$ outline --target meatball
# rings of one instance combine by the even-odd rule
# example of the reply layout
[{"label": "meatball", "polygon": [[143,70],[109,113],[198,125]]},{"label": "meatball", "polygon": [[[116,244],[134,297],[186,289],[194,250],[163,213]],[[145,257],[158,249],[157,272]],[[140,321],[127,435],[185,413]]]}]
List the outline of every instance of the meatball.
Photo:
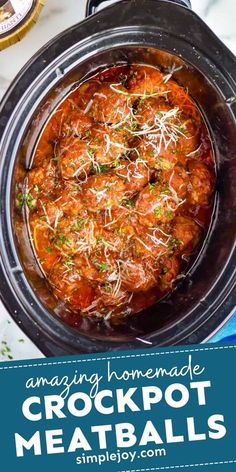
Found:
[{"label": "meatball", "polygon": [[96,121],[108,124],[114,124],[118,125],[120,123],[127,122],[130,117],[130,113],[128,91],[121,85],[114,85],[107,83],[105,83],[100,85],[98,89],[94,94],[93,98],[93,102],[89,113],[93,118]]},{"label": "meatball", "polygon": [[180,259],[176,256],[165,255],[161,260],[160,267],[160,274],[159,278],[160,288],[163,290],[170,290],[172,287],[173,282],[177,279],[175,278],[179,275],[181,268],[181,266]]},{"label": "meatball", "polygon": [[93,251],[97,244],[97,234],[99,234],[99,227],[96,221],[88,215],[85,209],[83,213],[77,216],[63,217],[58,223],[54,239],[54,245],[60,252],[66,256],[84,252],[88,252],[89,253]]},{"label": "meatball", "polygon": [[[116,131],[115,129],[100,125],[93,128],[89,135],[89,151],[93,156],[95,161],[94,163],[95,171],[97,167],[100,171],[100,166],[105,165],[119,165],[119,158],[126,153],[128,149],[127,138],[126,133],[121,131]],[[96,167],[96,162],[98,165]]]},{"label": "meatball", "polygon": [[128,259],[122,262],[121,269],[121,273],[122,287],[131,292],[136,293],[142,291],[146,291],[153,287],[157,284],[158,273],[158,269],[153,266],[153,261],[149,262],[145,261],[141,258],[136,257],[132,259]]},{"label": "meatball", "polygon": [[88,151],[86,142],[72,136],[61,140],[58,146],[57,152],[58,162],[62,178],[65,179],[69,179],[77,177],[82,177],[86,178],[88,172],[90,171],[92,163]]},{"label": "meatball", "polygon": [[42,221],[49,225],[50,227],[55,228],[58,222],[63,215],[63,213],[62,209],[58,206],[57,202],[52,201],[48,198],[42,197],[43,198],[39,199],[37,213],[40,219],[40,221]]},{"label": "meatball", "polygon": [[90,80],[85,82],[80,85],[70,96],[70,103],[73,111],[81,110],[86,116],[89,116],[89,111],[92,105],[93,101],[93,96],[94,94],[98,89],[100,85],[100,81],[95,79],[96,80],[92,79]]},{"label": "meatball", "polygon": [[189,176],[183,166],[176,165],[173,170],[169,171],[163,171],[162,174],[162,180],[163,182],[167,187],[168,188],[178,204],[181,203],[181,199],[185,199],[189,185]]},{"label": "meatball", "polygon": [[[120,254],[125,258],[129,251],[131,243],[132,238],[136,232],[137,218],[133,207],[121,207],[115,208],[108,212],[104,212],[104,228],[111,237],[107,238],[110,244],[117,248],[119,247]],[[111,240],[113,235],[114,241]]]},{"label": "meatball", "polygon": [[182,125],[180,129],[179,128],[179,133],[180,135],[177,144],[177,148],[178,150],[186,155],[190,154],[195,151],[199,147],[200,143],[200,133],[199,128],[196,124],[194,120],[183,115],[182,118]]},{"label": "meatball", "polygon": [[207,206],[210,202],[210,198],[213,192],[214,188],[214,178],[213,174],[208,167],[206,167],[204,163],[198,161],[190,160],[188,164],[189,173],[190,181],[190,188],[188,196],[188,201],[193,205]]},{"label": "meatball", "polygon": [[200,127],[202,123],[202,119],[199,111],[196,104],[185,90],[175,82],[171,80],[168,84],[169,93],[168,94],[168,100],[172,106],[180,108],[184,115],[192,120],[196,127]]},{"label": "meatball", "polygon": [[165,227],[161,228],[147,228],[142,226],[138,226],[136,235],[133,239],[133,247],[134,255],[140,257],[146,257],[155,259],[160,257],[168,251],[168,244],[171,236],[168,232],[168,228]]},{"label": "meatball", "polygon": [[76,311],[83,310],[90,306],[93,300],[94,300],[95,292],[93,288],[88,281],[82,278],[78,272],[73,264],[73,261],[65,259],[55,265],[50,275],[50,282],[53,288],[54,295],[58,298],[64,301],[69,305],[71,309]]},{"label": "meatball", "polygon": [[61,187],[58,193],[59,196],[55,199],[54,203],[56,203],[60,208],[66,216],[78,216],[82,214],[86,210],[83,203],[81,193],[78,184],[73,181],[68,181],[64,180]]},{"label": "meatball", "polygon": [[158,140],[155,135],[148,135],[139,142],[138,149],[139,155],[143,160],[151,169],[162,170],[170,170],[174,168],[178,161],[179,157],[178,152],[174,143],[170,143],[167,149],[158,146],[160,142],[158,137]]},{"label": "meatball", "polygon": [[120,161],[120,165],[115,170],[116,174],[123,179],[125,184],[125,193],[127,196],[131,196],[138,192],[149,182],[150,178],[150,170],[146,163],[141,159],[137,159],[134,161],[124,160]]},{"label": "meatball", "polygon": [[145,133],[146,134],[140,144],[139,150],[148,163],[150,167],[168,169],[173,168],[177,161],[179,154],[187,154],[193,152],[199,145],[199,141],[200,137],[199,132],[192,120],[183,115],[179,108],[173,108],[167,103],[153,98],[151,98],[143,101],[137,111],[136,118],[143,129],[142,131],[137,131],[134,133],[141,136]]},{"label": "meatball", "polygon": [[101,285],[98,285],[97,290],[96,288],[96,293],[102,303],[106,306],[114,307],[118,307],[128,303],[131,295],[125,290],[121,288],[114,282],[106,282]]},{"label": "meatball", "polygon": [[151,67],[145,66],[133,66],[130,71],[131,77],[128,82],[128,89],[130,93],[139,96],[144,96],[156,94],[157,95],[164,95],[168,89],[166,85],[163,81],[164,76],[159,70]]},{"label": "meatball", "polygon": [[188,254],[192,252],[198,244],[200,240],[201,236],[201,229],[194,220],[188,217],[179,216],[174,219],[173,224],[173,237],[172,241],[175,247],[175,252],[183,253]]},{"label": "meatball", "polygon": [[40,166],[31,169],[28,174],[28,187],[29,193],[33,195],[36,199],[43,195],[47,195],[51,194],[54,190],[57,182],[57,178],[56,167],[52,159],[48,158],[41,162]]},{"label": "meatball", "polygon": [[158,224],[164,224],[170,222],[174,218],[176,209],[178,205],[175,198],[171,193],[169,189],[160,185],[161,184],[155,183],[157,184],[150,184],[143,189],[140,193],[136,202],[135,207],[138,216],[138,220],[141,225],[152,227]]},{"label": "meatball", "polygon": [[89,177],[87,181],[83,187],[83,202],[91,212],[96,212],[99,210],[103,210],[115,207],[118,207],[124,195],[125,185],[120,177],[111,174],[105,173],[107,174],[100,174],[94,175]]},{"label": "meatball", "polygon": [[62,127],[62,136],[64,137],[68,137],[72,136],[81,138],[82,137],[87,134],[86,133],[91,127],[93,123],[92,119],[82,111],[77,109],[78,110],[73,111],[65,120]]},{"label": "meatball", "polygon": [[76,255],[74,260],[76,265],[80,272],[83,277],[91,281],[101,283],[106,281],[113,280],[117,277],[118,271],[116,259],[117,259],[117,254],[108,250],[105,248],[97,248],[90,254],[80,255]]},{"label": "meatball", "polygon": [[177,118],[180,114],[179,108],[174,108],[169,105],[163,98],[157,97],[151,97],[146,99],[141,100],[137,108],[135,115],[137,121],[139,125],[144,131],[153,128],[159,130],[161,126],[176,125],[180,118]]}]

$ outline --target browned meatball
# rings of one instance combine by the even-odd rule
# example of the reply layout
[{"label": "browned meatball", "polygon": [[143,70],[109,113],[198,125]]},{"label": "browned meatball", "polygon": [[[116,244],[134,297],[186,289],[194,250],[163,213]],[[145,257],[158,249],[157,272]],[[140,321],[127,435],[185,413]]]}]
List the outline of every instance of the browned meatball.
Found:
[{"label": "browned meatball", "polygon": [[55,202],[63,212],[67,216],[78,216],[82,214],[86,210],[83,202],[81,193],[77,183],[73,181],[67,181],[65,180],[62,185],[59,189],[58,196],[55,200]]},{"label": "browned meatball", "polygon": [[202,123],[202,119],[199,111],[196,104],[186,91],[185,92],[184,88],[177,84],[175,81],[171,80],[168,84],[168,90],[169,88],[168,96],[168,100],[173,107],[179,107],[183,113],[185,117],[190,118],[196,127],[200,127]]},{"label": "browned meatball", "polygon": [[140,193],[136,202],[135,208],[138,216],[139,223],[146,226],[152,227],[158,224],[164,224],[170,222],[174,218],[176,209],[177,209],[178,205],[174,196],[170,192],[169,188],[163,187],[157,183],[155,184],[150,184],[143,189]]},{"label": "browned meatball", "polygon": [[[121,207],[115,208],[108,212],[104,212],[103,219],[104,228],[106,231],[106,240],[114,247],[119,251],[121,257],[126,258],[132,244],[132,238],[136,232],[136,227],[138,223],[136,215],[133,207],[125,207]],[[107,233],[110,233],[108,238]]]},{"label": "browned meatball", "polygon": [[132,292],[137,293],[141,291],[146,291],[155,286],[156,285],[159,272],[158,269],[153,267],[153,261],[149,263],[141,258],[136,257],[136,258],[124,260],[121,267],[121,272],[122,286],[127,290]]},{"label": "browned meatball", "polygon": [[188,197],[188,201],[193,205],[207,206],[210,202],[210,198],[213,192],[214,188],[214,178],[213,174],[207,166],[201,162],[193,160],[193,161],[190,160],[188,165],[190,181],[190,188]]},{"label": "browned meatball", "polygon": [[151,167],[168,169],[173,167],[177,160],[179,154],[188,154],[195,150],[199,145],[199,131],[194,122],[182,113],[181,108],[173,107],[165,101],[153,97],[142,101],[137,110],[136,118],[142,129],[141,131],[138,130],[133,133],[141,136],[146,135],[139,146],[140,150]]},{"label": "browned meatball", "polygon": [[57,179],[55,163],[49,157],[41,162],[40,166],[32,168],[28,174],[28,190],[37,200],[42,194],[49,195],[55,188]]},{"label": "browned meatball", "polygon": [[187,155],[193,152],[198,148],[199,148],[200,142],[200,135],[199,128],[200,127],[196,126],[196,122],[191,118],[187,117],[183,115],[182,118],[182,124],[180,129],[179,130],[180,135],[177,144],[177,149],[181,152]]},{"label": "browned meatball", "polygon": [[136,235],[133,239],[133,250],[135,256],[152,258],[155,259],[160,257],[167,252],[168,252],[169,248],[168,244],[171,238],[171,234],[168,233],[169,229],[164,226],[163,228],[147,228],[142,226],[138,226]]},{"label": "browned meatball", "polygon": [[86,209],[77,216],[73,216],[64,218],[58,222],[57,231],[55,235],[55,245],[65,254],[78,254],[82,253],[91,254],[98,246],[98,244],[103,242],[103,238],[102,229],[99,223],[90,215],[89,216]]},{"label": "browned meatball", "polygon": [[194,220],[188,217],[179,216],[174,219],[173,225],[173,237],[172,242],[175,247],[175,252],[178,252],[188,254],[192,252],[195,248],[199,242],[201,237],[201,229]]},{"label": "browned meatball", "polygon": [[95,79],[96,80],[92,79],[83,83],[70,95],[70,99],[71,109],[73,112],[79,110],[80,110],[87,116],[89,116],[89,111],[91,107],[93,102],[93,98],[94,94],[98,89],[100,85],[100,81]]},{"label": "browned meatball", "polygon": [[158,130],[166,128],[166,132],[170,126],[177,126],[181,124],[181,112],[178,107],[171,107],[163,98],[157,97],[152,97],[145,99],[141,100],[137,108],[135,115],[137,121],[143,131],[150,130],[152,131],[156,129]]},{"label": "browned meatball", "polygon": [[128,91],[121,85],[117,85],[113,87],[113,84],[105,83],[100,85],[100,86],[93,96],[93,102],[89,113],[96,121],[108,124],[117,124],[124,123],[128,121],[130,117],[130,113]]},{"label": "browned meatball", "polygon": [[164,76],[158,69],[146,66],[133,66],[131,69],[131,77],[128,82],[128,89],[130,93],[139,96],[146,96],[156,94],[157,96],[165,94],[168,89],[166,85],[163,81]]},{"label": "browned meatball", "polygon": [[95,292],[93,288],[88,281],[82,278],[76,269],[72,259],[68,259],[62,260],[54,266],[49,279],[52,286],[55,296],[64,301],[74,310],[76,311],[85,309],[90,306],[95,296]]},{"label": "browned meatball", "polygon": [[54,228],[57,226],[58,222],[62,217],[63,213],[62,209],[58,206],[57,202],[52,201],[48,198],[43,197],[39,199],[38,204],[37,213],[41,221],[45,222],[47,224],[52,228]]},{"label": "browned meatball", "polygon": [[117,258],[117,254],[108,250],[104,247],[95,249],[91,254],[79,255],[79,254],[75,256],[75,263],[81,274],[85,278],[91,281],[97,282],[101,283],[111,279],[112,280],[118,277]]},{"label": "browned meatball", "polygon": [[131,196],[139,191],[149,182],[151,174],[150,170],[146,163],[141,159],[136,159],[135,161],[125,160],[121,160],[119,166],[115,169],[115,173],[124,180],[125,186],[125,195]]},{"label": "browned meatball", "polygon": [[186,197],[187,191],[189,187],[189,176],[183,166],[176,165],[173,170],[169,171],[163,171],[162,174],[162,182],[166,185],[170,192],[176,200],[177,204],[181,203],[181,199],[185,199]]},{"label": "browned meatball", "polygon": [[152,169],[161,170],[172,170],[177,163],[179,158],[179,154],[176,148],[175,143],[170,143],[167,149],[163,146],[159,148],[159,138],[157,140],[155,135],[148,135],[140,140],[140,142],[138,146],[138,150],[140,158]]},{"label": "browned meatball", "polygon": [[105,173],[107,174],[100,174],[94,175],[89,177],[87,181],[83,187],[83,200],[88,209],[92,212],[96,212],[99,210],[104,210],[109,209],[114,207],[118,207],[121,201],[124,196],[125,186],[121,178],[111,174]]},{"label": "browned meatball", "polygon": [[88,172],[90,171],[92,163],[88,152],[87,143],[83,141],[76,137],[71,137],[62,139],[58,146],[57,152],[58,162],[61,174],[63,179],[69,179],[78,177],[82,177],[86,178]]},{"label": "browned meatball", "polygon": [[106,282],[103,284],[98,286],[96,290],[97,295],[101,301],[105,306],[116,307],[122,306],[128,302],[131,296],[127,291],[117,286],[117,283],[113,282]]},{"label": "browned meatball", "polygon": [[172,287],[172,285],[176,278],[179,274],[181,269],[180,259],[176,256],[167,255],[162,258],[160,266],[160,286],[162,290],[170,290]]},{"label": "browned meatball", "polygon": [[89,151],[93,156],[95,161],[94,164],[95,171],[97,167],[96,163],[99,165],[97,170],[102,165],[108,165],[108,166],[112,164],[116,166],[119,165],[119,158],[127,152],[128,148],[127,138],[126,133],[121,131],[117,131],[114,129],[107,126],[97,125],[89,134],[88,139]]},{"label": "browned meatball", "polygon": [[67,137],[73,136],[82,138],[91,127],[93,123],[92,119],[86,114],[81,110],[77,109],[71,113],[65,120],[62,127],[62,136]]}]

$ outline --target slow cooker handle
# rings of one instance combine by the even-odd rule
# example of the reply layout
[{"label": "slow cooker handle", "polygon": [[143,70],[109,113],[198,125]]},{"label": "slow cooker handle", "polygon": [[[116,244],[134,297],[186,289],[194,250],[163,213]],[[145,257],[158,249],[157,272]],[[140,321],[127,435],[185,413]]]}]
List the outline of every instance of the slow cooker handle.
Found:
[{"label": "slow cooker handle", "polygon": [[[97,9],[99,6],[101,4],[109,0],[87,0],[86,9],[86,17],[96,13]],[[167,1],[171,1],[172,3],[176,3],[182,6],[184,6],[190,8],[191,8],[191,1],[189,0],[165,0]]]}]

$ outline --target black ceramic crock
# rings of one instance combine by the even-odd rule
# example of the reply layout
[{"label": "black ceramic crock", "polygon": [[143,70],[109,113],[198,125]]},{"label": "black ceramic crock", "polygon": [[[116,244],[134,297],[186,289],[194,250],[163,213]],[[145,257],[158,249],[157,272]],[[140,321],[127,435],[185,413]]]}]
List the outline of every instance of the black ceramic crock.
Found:
[{"label": "black ceramic crock", "polygon": [[[235,293],[236,175],[236,101],[236,75],[235,58],[197,15],[188,8],[191,3],[187,0],[170,1],[164,0],[122,0],[77,24],[54,38],[30,60],[12,83],[0,105],[0,200],[1,208],[0,253],[1,298],[14,319],[46,356],[142,348],[156,346],[205,342],[231,315],[236,299]],[[217,165],[217,191],[213,219],[202,250],[185,278],[169,297],[139,315],[129,318],[119,327],[112,327],[103,322],[95,323],[86,319],[75,329],[67,325],[58,315],[60,308],[54,308],[52,297],[45,284],[35,269],[29,255],[24,255],[17,244],[14,205],[14,185],[21,167],[29,167],[37,132],[42,129],[50,112],[68,91],[73,83],[90,76],[103,67],[126,63],[144,63],[167,68],[174,63],[183,67],[173,75],[178,82],[187,88],[200,107],[211,135]],[[89,0],[87,13],[92,14],[101,1]],[[36,123],[35,134],[29,131],[32,121]],[[22,245],[28,237],[21,233]]]}]

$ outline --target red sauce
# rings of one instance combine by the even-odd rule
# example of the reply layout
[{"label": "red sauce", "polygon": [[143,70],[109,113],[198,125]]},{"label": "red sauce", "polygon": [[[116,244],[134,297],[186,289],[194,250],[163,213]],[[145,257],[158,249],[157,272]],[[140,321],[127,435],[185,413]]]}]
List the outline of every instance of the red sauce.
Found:
[{"label": "red sauce", "polygon": [[81,315],[116,320],[138,312],[155,303],[173,288],[173,284],[186,267],[186,262],[200,247],[210,223],[215,180],[214,163],[208,132],[196,104],[182,87],[155,68],[140,65],[109,68],[90,79],[71,92],[52,115],[40,138],[34,156],[33,165],[26,178],[26,192],[22,200],[29,206],[29,225],[35,251],[41,268],[56,298],[64,301],[71,314],[67,321],[74,326]]}]

